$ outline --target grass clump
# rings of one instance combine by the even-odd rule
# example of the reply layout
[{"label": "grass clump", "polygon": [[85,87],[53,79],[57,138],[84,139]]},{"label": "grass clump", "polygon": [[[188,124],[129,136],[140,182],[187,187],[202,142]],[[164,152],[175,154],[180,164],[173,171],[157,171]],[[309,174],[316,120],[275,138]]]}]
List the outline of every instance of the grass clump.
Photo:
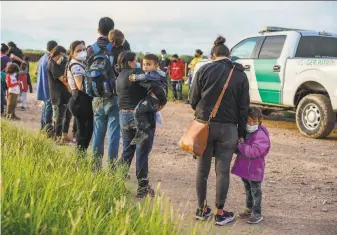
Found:
[{"label": "grass clump", "polygon": [[84,160],[80,161],[74,157],[74,149],[67,147],[59,147],[39,133],[25,131],[7,122],[1,122],[1,154],[2,158],[1,165],[1,234],[113,234],[181,234],[174,218],[172,207],[166,199],[158,195],[152,200],[148,198],[141,202],[135,202],[125,186],[123,169],[119,169],[112,173],[101,172],[97,173],[92,173],[90,165]]}]

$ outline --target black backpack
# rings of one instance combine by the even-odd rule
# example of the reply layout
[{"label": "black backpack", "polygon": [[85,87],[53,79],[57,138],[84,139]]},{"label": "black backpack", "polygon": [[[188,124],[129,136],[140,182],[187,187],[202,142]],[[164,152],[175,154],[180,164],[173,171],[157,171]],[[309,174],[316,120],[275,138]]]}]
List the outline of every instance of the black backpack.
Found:
[{"label": "black backpack", "polygon": [[86,62],[87,68],[85,73],[84,84],[85,90],[88,95],[94,97],[102,97],[106,98],[110,97],[115,94],[116,94],[115,89],[115,81],[110,77],[108,73],[110,70],[113,75],[113,61],[114,59],[111,53],[112,51],[112,46],[109,42],[105,48],[100,48],[97,42],[91,46],[93,50],[94,54],[90,56],[90,57]]}]

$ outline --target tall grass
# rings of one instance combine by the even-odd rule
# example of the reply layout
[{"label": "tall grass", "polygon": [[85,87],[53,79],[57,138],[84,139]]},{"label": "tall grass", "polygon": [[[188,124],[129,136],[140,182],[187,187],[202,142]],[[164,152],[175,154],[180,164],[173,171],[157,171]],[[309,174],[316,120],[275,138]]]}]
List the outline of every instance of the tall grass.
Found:
[{"label": "tall grass", "polygon": [[80,161],[74,157],[74,152],[72,148],[55,146],[52,141],[37,133],[24,131],[6,122],[1,122],[1,153],[2,157],[1,166],[2,170],[1,177],[1,234],[113,234],[181,234],[180,229],[170,204],[166,199],[158,195],[152,200],[148,198],[141,202],[135,202],[125,186],[123,168],[113,173],[102,172],[98,173],[92,173],[89,164],[84,160]]},{"label": "tall grass", "polygon": [[30,62],[29,65],[29,70],[30,70],[29,72],[31,79],[32,84],[37,83],[37,76],[35,74],[36,69],[38,65],[38,62]]}]

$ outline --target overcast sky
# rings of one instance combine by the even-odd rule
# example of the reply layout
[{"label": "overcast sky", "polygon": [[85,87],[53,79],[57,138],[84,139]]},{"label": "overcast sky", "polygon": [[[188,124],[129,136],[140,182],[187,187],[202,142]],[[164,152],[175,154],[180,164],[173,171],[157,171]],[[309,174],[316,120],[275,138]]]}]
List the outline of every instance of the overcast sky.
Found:
[{"label": "overcast sky", "polygon": [[5,2],[1,1],[1,42],[14,41],[21,49],[45,49],[47,40],[55,40],[61,45],[67,48],[73,40],[83,40],[88,44],[92,44],[98,36],[97,27],[100,17],[109,16],[115,21],[115,28],[122,30],[131,45],[132,51],[157,52],[164,48],[170,53],[187,54],[193,54],[196,47],[209,52],[213,42],[219,33],[227,39],[227,45],[231,47],[244,37],[257,33],[260,29],[267,25],[308,29],[337,33],[337,2],[238,2],[212,2],[208,1],[168,2],[133,2],[129,1],[119,2],[90,2],[86,1],[70,2],[43,1],[39,2]]}]

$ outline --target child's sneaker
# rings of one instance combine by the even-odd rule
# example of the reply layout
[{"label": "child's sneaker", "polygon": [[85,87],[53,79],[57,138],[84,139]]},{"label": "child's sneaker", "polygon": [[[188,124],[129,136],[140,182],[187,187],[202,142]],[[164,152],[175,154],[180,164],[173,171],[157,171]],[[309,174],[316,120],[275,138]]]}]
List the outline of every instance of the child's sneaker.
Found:
[{"label": "child's sneaker", "polygon": [[136,145],[141,143],[148,138],[148,134],[143,131],[137,131],[135,136],[131,142],[131,145]]},{"label": "child's sneaker", "polygon": [[25,107],[21,107],[21,111],[26,111],[26,108]]},{"label": "child's sneaker", "polygon": [[253,213],[247,222],[250,224],[257,224],[261,222],[264,218],[264,217],[260,215],[255,215]]},{"label": "child's sneaker", "polygon": [[198,208],[196,212],[196,219],[199,220],[204,221],[204,220],[212,215],[211,209],[207,206],[206,207],[206,212],[204,208]]},{"label": "child's sneaker", "polygon": [[252,211],[253,210],[249,209],[246,208],[244,212],[240,213],[239,216],[241,218],[246,218],[251,217],[252,213]]},{"label": "child's sneaker", "polygon": [[215,217],[215,225],[217,225],[222,226],[231,222],[235,220],[234,213],[232,212],[223,211],[221,215],[217,214]]}]

